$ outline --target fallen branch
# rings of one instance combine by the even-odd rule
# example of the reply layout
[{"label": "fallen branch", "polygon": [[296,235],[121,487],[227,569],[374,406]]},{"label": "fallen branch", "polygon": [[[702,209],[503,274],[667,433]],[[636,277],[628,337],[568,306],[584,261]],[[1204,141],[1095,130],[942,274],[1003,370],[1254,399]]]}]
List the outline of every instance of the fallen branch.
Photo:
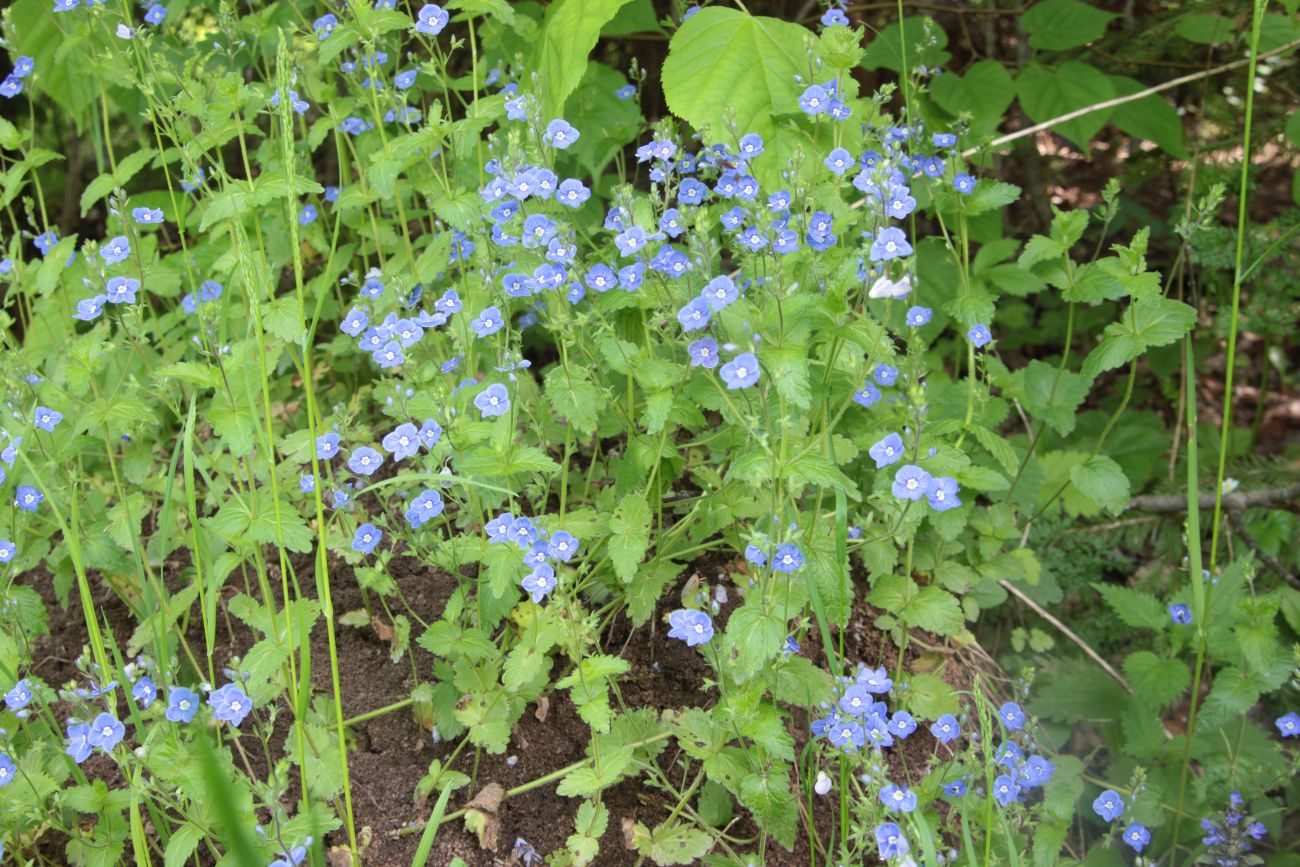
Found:
[{"label": "fallen branch", "polygon": [[[1239,512],[1249,508],[1280,507],[1293,511],[1300,509],[1300,482],[1282,488],[1245,492],[1235,492],[1222,496],[1222,508],[1230,512]],[[1187,497],[1183,494],[1141,496],[1131,499],[1128,509],[1154,513],[1173,514],[1186,513],[1188,506]],[[1209,510],[1214,508],[1216,498],[1213,493],[1202,493],[1198,500],[1199,508]]]}]

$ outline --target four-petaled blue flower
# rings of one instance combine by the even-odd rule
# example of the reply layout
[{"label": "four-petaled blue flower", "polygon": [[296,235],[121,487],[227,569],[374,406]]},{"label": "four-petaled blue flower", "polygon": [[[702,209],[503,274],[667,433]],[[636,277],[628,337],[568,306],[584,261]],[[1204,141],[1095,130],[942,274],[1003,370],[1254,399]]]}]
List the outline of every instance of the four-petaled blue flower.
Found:
[{"label": "four-petaled blue flower", "polygon": [[672,612],[668,618],[670,626],[669,637],[676,638],[683,641],[689,646],[695,646],[706,643],[714,636],[714,629],[712,621],[708,614],[702,611],[691,609],[680,609]]},{"label": "four-petaled blue flower", "polygon": [[67,736],[65,744],[65,753],[78,764],[83,763],[91,754],[94,746],[90,743],[91,725],[84,723],[69,723],[67,730]]},{"label": "four-petaled blue flower", "polygon": [[105,752],[109,752],[121,742],[125,735],[125,727],[118,719],[111,714],[104,712],[97,715],[91,724],[88,736],[88,741],[91,746],[100,748]]},{"label": "four-petaled blue flower", "polygon": [[1021,793],[1021,789],[1015,778],[1010,775],[1004,774],[999,776],[994,780],[993,789],[993,795],[995,799],[1001,806],[1005,807],[1018,799]]},{"label": "four-petaled blue flower", "polygon": [[580,132],[563,119],[554,119],[547,125],[544,135],[544,140],[558,149],[566,149],[580,138]]},{"label": "four-petaled blue flower", "polygon": [[956,480],[950,477],[933,477],[930,486],[926,493],[926,497],[931,507],[936,511],[942,512],[962,506],[959,496],[959,486]]},{"label": "four-petaled blue flower", "polygon": [[943,714],[931,725],[930,730],[939,742],[946,744],[960,737],[961,731],[957,719],[951,714]]},{"label": "four-petaled blue flower", "polygon": [[898,825],[892,822],[885,822],[876,827],[874,832],[877,846],[881,859],[886,861],[906,856],[911,851],[902,831]]},{"label": "four-petaled blue flower", "polygon": [[385,450],[391,453],[395,461],[399,461],[417,454],[421,445],[421,440],[419,432],[413,424],[408,422],[400,425],[383,438],[382,445]]},{"label": "four-petaled blue flower", "polygon": [[930,308],[919,306],[913,306],[906,312],[905,317],[907,323],[910,327],[917,328],[925,325],[930,322],[932,316],[932,312]]},{"label": "four-petaled blue flower", "polygon": [[752,386],[758,382],[760,374],[760,368],[757,358],[751,353],[743,353],[721,367],[720,375],[729,390],[745,389]]},{"label": "four-petaled blue flower", "polygon": [[158,208],[137,207],[132,210],[132,215],[135,222],[139,224],[161,224],[164,220],[164,214],[162,209]]},{"label": "four-petaled blue flower", "polygon": [[199,696],[193,691],[185,687],[172,687],[168,693],[168,705],[165,712],[166,719],[173,722],[187,723],[191,722],[197,711],[199,704]]},{"label": "four-petaled blue flower", "polygon": [[1300,715],[1293,711],[1285,714],[1275,720],[1275,724],[1279,731],[1282,737],[1300,737]]},{"label": "four-petaled blue flower", "polygon": [[891,488],[893,495],[901,499],[914,500],[919,500],[927,494],[933,481],[932,475],[914,464],[906,464],[897,471]]},{"label": "four-petaled blue flower", "polygon": [[366,555],[370,554],[383,538],[382,530],[370,523],[364,523],[357,528],[351,547],[355,550]]},{"label": "four-petaled blue flower", "polygon": [[1108,822],[1112,822],[1121,816],[1125,810],[1125,803],[1118,793],[1109,789],[1102,792],[1094,801],[1092,805],[1095,812],[1102,818]]},{"label": "four-petaled blue flower", "polygon": [[553,533],[547,543],[546,556],[568,563],[576,554],[580,545],[579,540],[566,531],[558,531]]},{"label": "four-petaled blue flower", "polygon": [[1135,851],[1139,853],[1150,843],[1151,836],[1148,830],[1140,823],[1132,822],[1124,831],[1122,835],[1122,840]]},{"label": "four-petaled blue flower", "polygon": [[1184,604],[1171,604],[1169,608],[1170,617],[1175,624],[1182,625],[1189,625],[1192,621],[1192,614],[1188,605]]},{"label": "four-petaled blue flower", "polygon": [[717,367],[719,363],[718,344],[712,337],[704,337],[690,343],[687,348],[691,366],[697,366],[712,369]]},{"label": "four-petaled blue flower", "polygon": [[33,415],[33,423],[39,428],[51,433],[62,420],[63,416],[60,412],[44,406],[37,406]]},{"label": "four-petaled blue flower", "polygon": [[870,249],[870,259],[874,262],[886,261],[911,255],[913,249],[903,231],[896,227],[888,227],[879,232]]},{"label": "four-petaled blue flower", "polygon": [[236,684],[230,683],[211,693],[208,702],[213,710],[213,715],[215,719],[229,723],[237,729],[252,710],[252,702],[248,695]]},{"label": "four-petaled blue flower", "polygon": [[881,469],[894,463],[901,459],[905,450],[905,443],[897,432],[889,434],[874,444],[869,448],[868,453],[875,461],[877,469]]},{"label": "four-petaled blue flower", "polygon": [[677,317],[684,331],[688,332],[698,330],[707,326],[711,318],[712,308],[708,300],[703,297],[696,297],[679,310]]},{"label": "four-petaled blue flower", "polygon": [[140,281],[134,278],[116,276],[109,279],[106,284],[106,301],[111,304],[134,303],[136,299],[136,293],[141,287]]},{"label": "four-petaled blue flower", "polygon": [[381,466],[384,460],[383,456],[376,450],[367,446],[363,446],[354,450],[348,460],[347,465],[351,471],[360,475],[370,476]]},{"label": "four-petaled blue flower", "polygon": [[130,246],[126,236],[117,236],[106,242],[99,250],[100,256],[110,265],[118,263],[127,258],[130,253]]},{"label": "four-petaled blue flower", "polygon": [[987,326],[981,324],[977,324],[968,331],[967,336],[970,342],[977,348],[982,348],[989,343],[993,339],[992,335]]},{"label": "four-petaled blue flower", "polygon": [[793,573],[804,566],[805,559],[798,547],[790,542],[778,547],[772,558],[771,566],[774,571],[786,573]]},{"label": "four-petaled blue flower", "polygon": [[917,804],[917,795],[906,786],[901,787],[891,784],[881,788],[879,795],[881,802],[889,809],[909,813],[913,811]]},{"label": "four-petaled blue flower", "polygon": [[437,35],[444,29],[449,20],[449,14],[436,4],[426,4],[418,11],[418,19],[414,28],[419,32],[431,35]]},{"label": "four-petaled blue flower", "polygon": [[16,768],[12,760],[8,755],[0,754],[0,787],[6,786],[13,781]]},{"label": "four-petaled blue flower", "polygon": [[44,497],[43,493],[34,487],[26,485],[19,485],[15,492],[15,505],[20,509],[31,512],[36,512]]},{"label": "four-petaled blue flower", "polygon": [[482,338],[492,335],[504,327],[505,321],[497,306],[490,306],[482,311],[475,319],[470,322],[470,327],[478,337]]},{"label": "four-petaled blue flower", "polygon": [[1026,720],[1025,714],[1019,705],[1014,702],[1008,701],[999,708],[998,715],[1000,719],[1008,731],[1016,732],[1022,729]]},{"label": "four-petaled blue flower", "polygon": [[147,708],[153,703],[157,696],[157,690],[155,685],[151,678],[146,675],[137,680],[132,688],[132,696],[142,707]]},{"label": "four-petaled blue flower", "polygon": [[405,513],[405,517],[412,527],[418,527],[441,514],[444,508],[444,503],[439,491],[432,489],[426,489],[411,501],[410,506]]},{"label": "four-petaled blue flower", "polygon": [[521,588],[530,594],[534,603],[539,603],[550,594],[556,585],[556,578],[554,570],[549,564],[542,563],[534,567],[532,571],[521,580]]},{"label": "four-petaled blue flower", "polygon": [[482,419],[504,415],[509,409],[510,405],[509,393],[505,386],[499,383],[490,385],[474,397],[474,405],[480,410]]}]

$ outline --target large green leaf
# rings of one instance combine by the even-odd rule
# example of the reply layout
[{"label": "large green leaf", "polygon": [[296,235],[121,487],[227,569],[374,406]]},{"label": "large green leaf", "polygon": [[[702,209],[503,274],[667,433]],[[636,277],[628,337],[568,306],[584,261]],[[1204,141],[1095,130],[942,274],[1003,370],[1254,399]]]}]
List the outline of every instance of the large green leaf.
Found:
[{"label": "large green leaf", "polygon": [[937,104],[954,116],[966,111],[977,119],[990,118],[999,118],[1015,97],[1015,90],[1012,78],[1004,66],[993,59],[975,62],[963,75],[945,73],[936,77],[931,85],[931,94]]},{"label": "large green leaf", "polygon": [[[1185,146],[1182,120],[1172,105],[1156,93],[1116,107],[1110,120],[1125,132],[1135,137],[1152,141],[1161,147],[1166,153],[1179,158],[1186,158],[1188,154]],[[1146,88],[1140,81],[1124,76],[1110,76],[1117,96],[1126,96],[1140,92]]]},{"label": "large green leaf", "polygon": [[[1024,69],[1017,80],[1017,90],[1022,107],[1035,123],[1043,123],[1077,110],[1109,100],[1115,96],[1114,86],[1109,77],[1095,67],[1079,61],[1068,61],[1055,70],[1035,65]],[[1102,109],[1056,124],[1053,128],[1083,148],[1110,117],[1111,109]]]},{"label": "large green leaf", "polygon": [[588,58],[599,37],[601,30],[629,0],[558,0],[548,7],[543,29],[535,51],[534,64],[539,76],[542,118],[544,122],[562,115],[565,101],[582,79],[588,64]]},{"label": "large green leaf", "polygon": [[1188,305],[1177,300],[1160,297],[1139,299],[1132,304],[1121,320],[1106,327],[1103,340],[1088,356],[1083,366],[1083,375],[1093,380],[1100,373],[1127,363],[1149,349],[1170,344],[1179,339],[1194,326],[1197,312]]},{"label": "large green leaf", "polygon": [[723,111],[732,112],[740,133],[756,132],[766,138],[771,137],[774,126],[771,114],[795,110],[801,89],[794,77],[806,73],[807,59],[805,52],[806,30],[798,25],[722,7],[703,8],[684,23],[672,39],[661,77],[669,109],[704,133],[713,142],[728,136]]},{"label": "large green leaf", "polygon": [[887,26],[873,37],[868,47],[862,64],[866,69],[873,70],[883,67],[902,74],[905,65],[909,74],[921,66],[934,67],[946,66],[951,54],[945,50],[948,40],[946,31],[931,19],[924,16],[912,16]]},{"label": "large green leaf", "polygon": [[1021,25],[1030,33],[1029,46],[1042,50],[1059,51],[1081,46],[1102,36],[1114,14],[1100,10],[1080,0],[1045,0],[1032,6],[1021,18]]}]

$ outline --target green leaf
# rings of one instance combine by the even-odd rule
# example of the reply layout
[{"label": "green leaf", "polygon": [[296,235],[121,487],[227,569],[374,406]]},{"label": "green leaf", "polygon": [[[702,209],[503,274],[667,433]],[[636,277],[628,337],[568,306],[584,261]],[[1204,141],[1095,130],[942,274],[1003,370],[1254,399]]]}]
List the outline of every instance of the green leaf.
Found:
[{"label": "green leaf", "polygon": [[946,66],[951,56],[945,49],[948,42],[947,32],[931,19],[924,16],[912,16],[890,24],[875,35],[867,49],[862,65],[869,70],[884,68],[902,74],[905,66],[910,75],[921,65],[929,67]]},{"label": "green leaf", "polygon": [[1118,16],[1095,8],[1080,0],[1045,0],[1034,5],[1021,16],[1020,23],[1030,34],[1029,45],[1038,50],[1060,51],[1081,46],[1102,36],[1111,20]]},{"label": "green leaf", "polygon": [[[1181,159],[1189,156],[1185,145],[1183,122],[1174,107],[1157,93],[1115,107],[1110,120],[1123,131],[1135,137],[1154,142],[1170,155]],[[1142,83],[1129,77],[1113,75],[1109,77],[1114,87],[1116,96],[1125,96],[1138,93],[1146,89]]]},{"label": "green leaf", "polygon": [[629,0],[558,0],[548,6],[541,35],[536,48],[533,67],[537,70],[540,84],[541,116],[545,121],[562,116],[566,100],[582,79],[587,68],[589,56],[599,37],[601,30]]},{"label": "green leaf", "polygon": [[1021,372],[1022,402],[1028,412],[1051,427],[1062,436],[1068,436],[1075,427],[1077,409],[1086,397],[1090,388],[1090,382],[1077,373],[1059,368],[1039,360],[1034,360]]},{"label": "green leaf", "polygon": [[795,111],[802,88],[794,77],[807,74],[807,58],[804,46],[809,32],[798,25],[772,18],[751,16],[739,10],[712,5],[691,16],[673,36],[661,75],[666,101],[673,113],[687,121],[712,142],[729,138],[724,112],[733,112],[738,129],[771,139],[774,128],[773,114]]},{"label": "green leaf", "polygon": [[610,519],[609,553],[617,575],[625,583],[630,583],[636,575],[637,569],[648,549],[651,523],[653,517],[651,508],[644,493],[634,492],[623,497]]},{"label": "green leaf", "polygon": [[685,823],[676,823],[658,826],[651,832],[644,824],[637,822],[633,829],[632,842],[638,852],[661,867],[692,864],[708,852],[712,845],[712,839],[708,834]]},{"label": "green leaf", "polygon": [[1123,664],[1124,671],[1134,691],[1134,696],[1148,707],[1162,708],[1182,696],[1190,684],[1191,676],[1187,665],[1178,659],[1163,659],[1149,650],[1141,650],[1128,655]]},{"label": "green leaf", "polygon": [[934,78],[931,85],[931,95],[939,106],[954,116],[969,111],[976,119],[991,118],[1000,118],[1015,97],[1015,87],[1011,75],[1001,63],[993,60],[981,60],[971,65],[963,75],[947,72]]},{"label": "green leaf", "polygon": [[164,853],[164,861],[165,867],[184,867],[197,848],[199,843],[204,838],[204,831],[196,825],[186,822],[173,830]]},{"label": "green leaf", "polygon": [[1085,463],[1074,466],[1070,473],[1071,482],[1082,495],[1100,507],[1116,515],[1124,511],[1130,499],[1130,489],[1129,480],[1117,463],[1107,457],[1100,455],[1093,455]]},{"label": "green leaf", "polygon": [[972,217],[994,210],[1000,209],[1018,200],[1022,191],[1020,187],[1013,184],[992,180],[982,180],[976,186],[974,190],[964,201],[964,209],[967,216]]},{"label": "green leaf", "polygon": [[1210,13],[1189,14],[1179,19],[1175,27],[1175,32],[1185,39],[1198,44],[1213,45],[1234,41],[1238,34],[1238,28],[1231,19],[1221,15]]},{"label": "green leaf", "polygon": [[1090,353],[1083,366],[1083,374],[1091,380],[1100,373],[1127,363],[1151,348],[1167,345],[1176,341],[1193,328],[1196,320],[1196,309],[1176,299],[1161,298],[1142,298],[1135,300],[1125,313],[1121,321],[1107,326],[1101,343]]},{"label": "green leaf", "polygon": [[764,604],[760,598],[735,610],[728,621],[726,633],[726,641],[729,647],[734,647],[736,653],[727,655],[728,663],[736,680],[743,683],[767,667],[780,652],[787,632],[785,620]]},{"label": "green leaf", "polygon": [[788,777],[782,772],[782,765],[776,765],[763,774],[751,774],[743,778],[740,785],[740,801],[754,816],[759,826],[788,851],[793,848],[797,827],[798,813]]},{"label": "green leaf", "polygon": [[1169,618],[1165,609],[1152,594],[1122,586],[1095,582],[1092,586],[1100,593],[1106,603],[1117,615],[1125,625],[1135,628],[1143,628],[1162,631],[1169,623]]},{"label": "green leaf", "polygon": [[[1114,86],[1108,77],[1094,66],[1071,59],[1055,70],[1036,65],[1029,66],[1021,72],[1017,80],[1017,92],[1026,114],[1036,123],[1044,123],[1071,112],[1109,100],[1114,96]],[[1111,116],[1111,109],[1102,109],[1053,125],[1055,129],[1083,149]]]},{"label": "green leaf", "polygon": [[959,714],[960,703],[956,690],[938,675],[927,673],[909,676],[903,702],[913,715],[925,719],[936,719],[946,713]]},{"label": "green leaf", "polygon": [[575,430],[588,435],[596,431],[600,412],[608,405],[601,390],[581,372],[568,370],[558,365],[545,375],[545,395],[556,413],[567,418]]}]

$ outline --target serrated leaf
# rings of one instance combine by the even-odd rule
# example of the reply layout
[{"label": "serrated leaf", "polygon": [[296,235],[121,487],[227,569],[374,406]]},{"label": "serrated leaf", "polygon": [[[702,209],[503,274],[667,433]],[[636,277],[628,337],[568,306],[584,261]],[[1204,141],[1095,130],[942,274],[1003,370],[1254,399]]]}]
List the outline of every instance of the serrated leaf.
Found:
[{"label": "serrated leaf", "polygon": [[583,374],[558,365],[545,375],[545,395],[556,413],[567,418],[572,427],[581,433],[589,435],[596,431],[599,414],[606,407],[607,403],[601,390]]},{"label": "serrated leaf", "polygon": [[1122,586],[1098,583],[1093,583],[1093,587],[1100,593],[1107,604],[1128,627],[1163,630],[1169,622],[1168,614],[1159,601],[1151,594]]},{"label": "serrated leaf", "polygon": [[1178,659],[1164,659],[1150,651],[1140,650],[1129,655],[1125,660],[1123,666],[1125,674],[1134,690],[1134,697],[1148,708],[1162,708],[1182,696],[1190,684],[1191,676],[1187,665]]},{"label": "serrated leaf", "polygon": [[1106,327],[1102,341],[1088,356],[1083,366],[1083,375],[1094,380],[1098,374],[1130,362],[1149,349],[1173,343],[1193,328],[1196,320],[1196,310],[1179,300],[1160,298],[1142,298],[1135,300],[1125,312],[1121,320]]},{"label": "serrated leaf", "polygon": [[1130,499],[1130,487],[1128,478],[1120,467],[1110,458],[1100,455],[1093,455],[1087,461],[1072,468],[1070,474],[1071,481],[1078,492],[1098,506],[1116,516],[1124,511]]},{"label": "serrated leaf", "polygon": [[542,117],[548,119],[562,117],[565,102],[582,79],[587,68],[589,55],[596,44],[602,27],[611,20],[629,0],[559,0],[548,7],[531,68],[536,69],[541,86],[540,96]]},{"label": "serrated leaf", "polygon": [[623,497],[610,519],[609,553],[616,573],[624,583],[630,583],[636,575],[637,568],[643,559],[649,546],[650,529],[653,516],[652,511],[645,495],[641,493],[632,493]]}]

